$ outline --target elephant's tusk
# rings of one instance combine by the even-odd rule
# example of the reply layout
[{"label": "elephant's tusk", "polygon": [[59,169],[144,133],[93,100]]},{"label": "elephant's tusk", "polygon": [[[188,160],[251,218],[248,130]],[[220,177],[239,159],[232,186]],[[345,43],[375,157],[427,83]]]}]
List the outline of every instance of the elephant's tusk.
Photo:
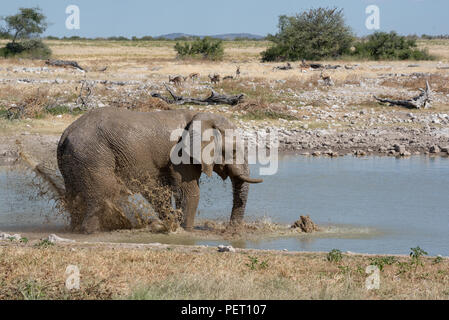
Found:
[{"label": "elephant's tusk", "polygon": [[245,182],[250,183],[256,184],[258,183],[262,183],[263,181],[263,179],[257,179],[244,176],[239,176],[239,180],[240,179]]}]

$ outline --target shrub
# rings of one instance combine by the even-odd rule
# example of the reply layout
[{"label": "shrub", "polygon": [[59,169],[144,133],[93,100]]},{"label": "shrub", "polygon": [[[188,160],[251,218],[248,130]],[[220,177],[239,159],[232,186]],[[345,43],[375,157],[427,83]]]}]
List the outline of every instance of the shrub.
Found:
[{"label": "shrub", "polygon": [[269,35],[267,39],[274,42],[274,46],[263,52],[262,57],[262,61],[282,61],[289,60],[293,61],[302,59],[313,60],[319,60],[325,58],[334,58],[340,56],[349,52],[353,38],[351,30],[345,23],[342,11],[335,8],[318,8],[307,11],[295,16],[286,16],[284,15],[279,17],[279,32],[275,35]]},{"label": "shrub", "polygon": [[39,39],[30,39],[17,42],[13,42],[7,43],[5,47],[0,51],[1,55],[5,57],[9,57],[18,55],[24,58],[32,58],[45,59],[51,56],[51,49],[44,43]]},{"label": "shrub", "polygon": [[418,266],[423,266],[424,264],[422,260],[422,256],[424,256],[428,254],[427,252],[422,249],[419,246],[415,248],[411,248],[411,250],[410,254],[411,262],[410,264],[415,266],[415,270],[416,270]]},{"label": "shrub", "polygon": [[409,38],[399,35],[395,32],[386,33],[384,32],[376,32],[365,39],[355,44],[353,54],[361,58],[380,60],[430,60],[434,58],[425,50],[417,49],[416,38]]},{"label": "shrub", "polygon": [[265,260],[260,262],[257,257],[249,256],[248,255],[249,261],[249,263],[244,264],[251,270],[257,270],[266,269],[268,266],[268,260]]},{"label": "shrub", "polygon": [[338,249],[332,249],[327,255],[327,257],[326,257],[329,262],[337,263],[341,261],[343,258],[342,252]]},{"label": "shrub", "polygon": [[192,42],[186,42],[182,44],[177,42],[175,46],[175,50],[177,51],[178,57],[182,58],[191,57],[200,57],[205,59],[214,60],[220,60],[223,58],[224,52],[223,44],[221,40],[218,40],[207,37],[195,40]]},{"label": "shrub", "polygon": [[391,265],[397,262],[397,258],[392,256],[387,256],[389,257],[380,257],[370,258],[370,264],[378,267],[380,271],[383,271],[385,265]]}]

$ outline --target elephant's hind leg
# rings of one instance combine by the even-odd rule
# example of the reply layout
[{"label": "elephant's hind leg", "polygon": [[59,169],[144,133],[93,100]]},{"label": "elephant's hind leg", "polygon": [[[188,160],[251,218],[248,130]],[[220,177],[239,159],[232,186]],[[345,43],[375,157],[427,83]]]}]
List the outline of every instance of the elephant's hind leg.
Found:
[{"label": "elephant's hind leg", "polygon": [[85,216],[81,228],[83,232],[90,233],[96,232],[102,230],[122,229],[131,228],[131,224],[121,208],[120,201],[125,191],[123,186],[116,177],[115,173],[111,170],[102,169],[90,174],[90,179],[89,190],[87,190],[86,209]]}]

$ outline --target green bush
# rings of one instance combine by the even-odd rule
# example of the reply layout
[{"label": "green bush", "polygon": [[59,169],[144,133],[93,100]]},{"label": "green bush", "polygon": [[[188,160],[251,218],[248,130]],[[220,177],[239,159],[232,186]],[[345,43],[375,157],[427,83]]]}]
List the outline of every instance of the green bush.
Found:
[{"label": "green bush", "polygon": [[44,43],[39,39],[29,39],[18,42],[13,42],[7,43],[4,48],[0,49],[0,53],[3,57],[7,57],[18,56],[24,58],[30,58],[45,59],[51,56],[51,49]]},{"label": "green bush", "polygon": [[274,42],[274,46],[262,52],[262,61],[283,61],[287,60],[294,61],[303,59],[310,60],[318,60],[326,58],[334,58],[349,53],[353,38],[351,30],[345,23],[342,11],[335,8],[318,8],[307,11],[295,16],[286,16],[284,15],[279,17],[279,32],[275,35],[270,35],[266,38]]},{"label": "green bush", "polygon": [[224,52],[223,44],[221,40],[218,40],[207,37],[195,40],[192,42],[187,42],[183,43],[177,42],[175,46],[175,49],[178,55],[178,57],[182,58],[191,57],[196,58],[198,57],[211,60],[220,60],[223,58]]},{"label": "green bush", "polygon": [[421,50],[417,48],[416,39],[398,35],[396,32],[392,32],[388,33],[384,32],[377,32],[367,37],[368,38],[359,42],[354,45],[355,49],[352,54],[361,58],[379,60],[431,60],[434,58],[425,50]]},{"label": "green bush", "polygon": [[338,249],[332,249],[329,253],[328,251],[327,257],[326,257],[329,262],[338,263],[342,261],[343,257],[342,252]]}]

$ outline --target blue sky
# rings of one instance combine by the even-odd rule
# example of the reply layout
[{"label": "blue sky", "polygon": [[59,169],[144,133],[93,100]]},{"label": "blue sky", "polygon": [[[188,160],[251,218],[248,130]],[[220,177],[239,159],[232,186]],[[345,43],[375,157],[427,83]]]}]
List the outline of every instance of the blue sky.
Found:
[{"label": "blue sky", "polygon": [[[39,6],[47,16],[51,23],[45,35],[66,36],[76,35],[85,37],[130,36],[158,35],[176,32],[204,35],[247,32],[262,35],[276,32],[278,16],[282,14],[291,15],[312,7],[329,6],[343,8],[347,23],[351,26],[357,35],[364,35],[374,32],[365,28],[365,9],[368,5],[375,4],[380,8],[380,31],[394,30],[402,34],[449,34],[449,1],[445,0],[286,0],[144,0],[20,0],[1,0],[0,16],[16,13],[19,7],[30,7]],[[72,3],[80,8],[80,30],[68,30],[65,26],[66,15],[65,8]]]}]

